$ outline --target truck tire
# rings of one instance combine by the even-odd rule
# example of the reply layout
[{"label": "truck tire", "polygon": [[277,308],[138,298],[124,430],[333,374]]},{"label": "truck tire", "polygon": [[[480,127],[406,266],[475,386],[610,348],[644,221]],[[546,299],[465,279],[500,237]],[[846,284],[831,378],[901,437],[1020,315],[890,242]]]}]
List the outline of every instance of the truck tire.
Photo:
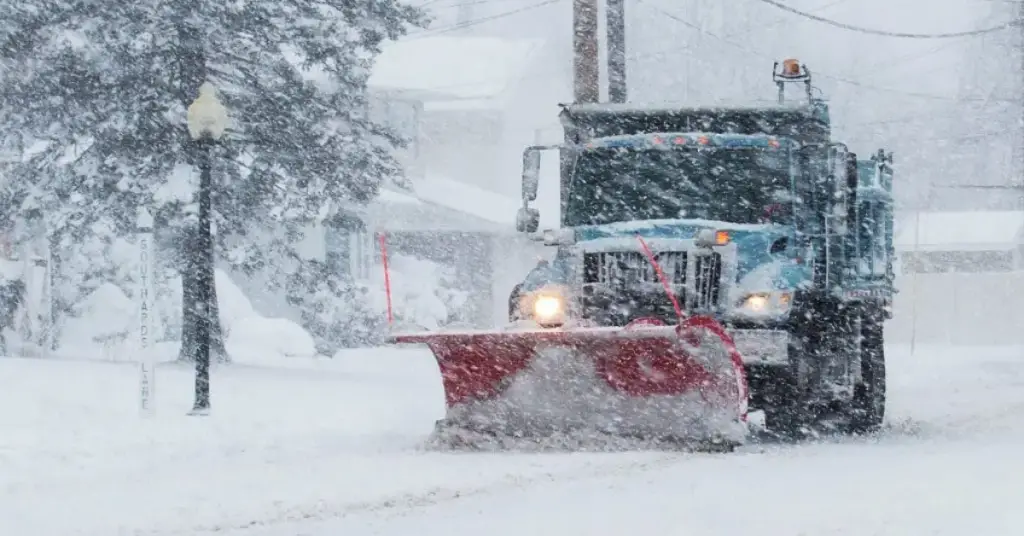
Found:
[{"label": "truck tire", "polygon": [[883,316],[873,312],[862,315],[861,333],[862,337],[861,348],[862,355],[861,364],[862,382],[855,386],[853,399],[850,407],[848,432],[855,434],[869,434],[880,428],[884,420],[886,401],[886,368],[884,348]]},{"label": "truck tire", "polygon": [[779,367],[765,370],[758,382],[760,392],[758,397],[760,401],[759,405],[765,416],[765,426],[770,434],[782,439],[800,439],[804,434],[804,429],[809,421],[807,409],[803,403],[804,399],[795,374],[787,368]]},{"label": "truck tire", "polygon": [[806,437],[808,430],[820,420],[822,413],[820,402],[814,399],[813,394],[821,381],[823,356],[818,353],[830,351],[835,326],[833,309],[826,304],[810,301],[805,308],[794,312],[788,330],[792,337],[788,348],[789,366],[771,369],[769,381],[764,384],[764,402],[762,406],[768,431],[782,439],[796,440]]}]

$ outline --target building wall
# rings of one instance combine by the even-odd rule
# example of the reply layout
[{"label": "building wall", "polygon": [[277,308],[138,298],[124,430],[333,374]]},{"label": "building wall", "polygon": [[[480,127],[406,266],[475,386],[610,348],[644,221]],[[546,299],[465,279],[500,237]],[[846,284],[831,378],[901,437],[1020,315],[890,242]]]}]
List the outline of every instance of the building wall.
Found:
[{"label": "building wall", "polygon": [[1017,256],[1014,250],[995,251],[938,251],[900,252],[900,273],[932,273],[955,272],[967,273],[986,272],[999,272],[1010,271],[1018,268],[1016,261]]},{"label": "building wall", "polygon": [[376,122],[387,126],[394,130],[400,137],[406,140],[407,146],[395,150],[396,157],[406,170],[407,176],[413,178],[422,174],[421,157],[424,150],[422,142],[423,135],[420,129],[423,107],[422,102],[414,99],[384,92],[371,90],[369,99],[370,103],[370,118]]},{"label": "building wall", "polygon": [[[381,100],[391,99],[397,102],[403,99],[395,94],[379,93],[374,108],[378,116],[407,133],[414,133],[418,140],[415,153],[408,150],[403,153],[415,159],[403,160],[413,178],[421,173],[437,175],[518,198],[522,151],[525,146],[538,142],[538,131],[550,133],[552,129],[558,130],[558,103],[571,101],[571,80],[557,51],[549,44],[544,48],[535,51],[525,72],[511,74],[502,93],[471,101],[447,100],[441,95],[423,95],[422,106],[416,114],[402,108],[408,104],[393,104],[389,106]],[[414,128],[402,122],[412,118],[417,122]]]},{"label": "building wall", "polygon": [[500,110],[479,109],[463,110],[431,110],[423,113],[420,129],[422,142],[419,165],[426,172],[495,191],[500,187],[500,176],[495,172],[499,169],[503,143],[504,113]]},{"label": "building wall", "polygon": [[1024,270],[999,273],[958,273],[905,275],[897,279],[898,293],[894,300],[894,318],[886,324],[886,339],[889,344],[910,344],[912,340],[919,345],[1015,345],[1024,344],[1024,277]]}]

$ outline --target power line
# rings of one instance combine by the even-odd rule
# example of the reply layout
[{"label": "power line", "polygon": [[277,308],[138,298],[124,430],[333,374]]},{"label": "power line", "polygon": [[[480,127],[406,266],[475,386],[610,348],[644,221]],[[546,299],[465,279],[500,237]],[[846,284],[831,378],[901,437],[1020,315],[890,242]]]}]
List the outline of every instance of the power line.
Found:
[{"label": "power line", "polygon": [[[730,39],[744,36],[756,31],[778,26],[784,23],[785,19],[781,18],[766,26],[760,26],[723,37],[711,33],[696,25],[654,6],[647,5],[674,20],[749,53],[763,57],[767,56],[748,49],[731,41]],[[838,82],[859,86],[867,89],[904,95],[917,98],[959,102],[961,99],[929,94],[908,92],[894,89],[871,86],[843,78],[831,76],[826,73],[817,73]],[[690,45],[683,45],[640,54],[629,54],[628,59],[633,61],[651,58],[674,52],[691,49]],[[478,82],[466,82],[450,84],[441,84],[425,89],[436,90],[441,90],[485,84],[490,81],[482,80]],[[562,71],[552,70],[519,77],[518,81],[557,74]],[[844,3],[850,0],[835,0],[817,9],[823,10]],[[886,64],[890,66],[896,64],[891,61]]]},{"label": "power line", "polygon": [[907,61],[927,57],[958,44],[956,41],[949,41],[930,49],[922,52],[917,52],[894,58],[879,61],[864,69],[874,75],[887,70],[901,65]]},{"label": "power line", "polygon": [[917,33],[895,32],[867,28],[844,23],[793,8],[775,0],[758,0],[762,2],[780,9],[803,17],[812,20],[839,28],[867,34],[890,37],[921,39],[943,39],[976,36],[996,32],[1014,26],[1021,25],[1019,20],[1010,21],[993,27],[959,32],[937,33]]},{"label": "power line", "polygon": [[[815,74],[827,79],[865,89],[927,99],[958,102],[984,101],[986,99],[966,99],[932,94],[907,91],[870,85],[862,82],[815,70]],[[771,60],[775,59],[755,50],[751,49],[715,34],[662,8],[648,3],[644,0],[636,0],[638,4],[642,4],[666,17],[692,29],[752,55]]]},{"label": "power line", "polygon": [[[988,102],[989,98],[964,98],[909,91],[871,85],[816,70],[815,74],[832,81],[874,91],[895,94],[909,97],[947,102]],[[766,59],[774,59],[760,52],[751,49],[730,40],[761,29],[774,27],[782,23],[784,19],[780,19],[774,24],[763,26],[723,37],[708,31],[699,26],[663,9],[640,0],[635,0],[675,21],[747,53]],[[560,0],[550,0],[507,12],[480,19],[476,19],[466,24],[447,27],[433,31],[426,31],[410,34],[409,38],[428,37],[490,20],[507,16],[553,3]],[[688,44],[680,47],[673,47],[640,54],[631,54],[627,57],[632,61],[658,56],[691,48]],[[466,82],[447,84],[439,84],[425,89],[442,91],[443,90],[487,84],[491,81],[482,79],[478,82]],[[552,71],[517,77],[519,81],[557,74],[562,71]],[[912,59],[912,57],[904,57],[896,60],[886,61],[886,67],[891,67],[904,59]],[[842,3],[848,0],[836,0],[818,9],[824,9]],[[949,45],[942,45],[920,55],[926,55],[937,52]],[[1011,102],[1009,99],[992,99],[990,100]]]},{"label": "power line", "polygon": [[433,30],[427,30],[410,34],[408,35],[407,40],[427,37],[458,30],[491,21],[507,17],[542,7],[560,2],[562,0],[544,0],[544,1],[519,8],[496,14],[471,20],[466,22]]}]

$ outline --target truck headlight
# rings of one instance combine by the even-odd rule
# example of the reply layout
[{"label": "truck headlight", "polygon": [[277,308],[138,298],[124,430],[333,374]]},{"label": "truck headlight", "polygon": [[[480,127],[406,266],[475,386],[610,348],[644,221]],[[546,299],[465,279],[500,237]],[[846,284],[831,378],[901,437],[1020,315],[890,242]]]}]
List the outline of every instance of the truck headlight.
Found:
[{"label": "truck headlight", "polygon": [[563,300],[558,296],[540,295],[534,303],[534,316],[538,319],[550,320],[559,316],[563,310]]},{"label": "truck headlight", "polygon": [[735,312],[741,315],[748,316],[775,316],[788,313],[792,302],[792,293],[788,291],[773,291],[769,292],[759,292],[746,294],[738,303]]},{"label": "truck headlight", "polygon": [[563,286],[550,285],[530,292],[523,296],[520,305],[521,316],[532,319],[543,327],[556,327],[565,323],[567,315],[567,294]]}]

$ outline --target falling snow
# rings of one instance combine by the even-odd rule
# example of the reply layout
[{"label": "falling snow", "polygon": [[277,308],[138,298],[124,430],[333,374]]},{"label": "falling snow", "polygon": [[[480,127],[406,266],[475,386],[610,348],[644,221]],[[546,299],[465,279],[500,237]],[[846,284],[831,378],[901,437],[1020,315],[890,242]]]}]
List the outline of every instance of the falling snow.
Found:
[{"label": "falling snow", "polygon": [[[0,534],[46,536],[130,534],[227,536],[627,534],[1015,535],[1021,532],[1024,383],[1024,208],[1022,204],[1024,57],[1021,2],[836,0],[413,0],[48,2],[0,0],[0,401]],[[212,84],[230,119],[208,155],[190,136],[186,111],[204,82]],[[202,318],[211,321],[211,412],[188,414],[194,402]],[[212,176],[212,254],[204,252],[200,221],[203,169]],[[624,33],[606,15],[624,4]],[[205,303],[201,274],[211,274],[211,298]]]}]

